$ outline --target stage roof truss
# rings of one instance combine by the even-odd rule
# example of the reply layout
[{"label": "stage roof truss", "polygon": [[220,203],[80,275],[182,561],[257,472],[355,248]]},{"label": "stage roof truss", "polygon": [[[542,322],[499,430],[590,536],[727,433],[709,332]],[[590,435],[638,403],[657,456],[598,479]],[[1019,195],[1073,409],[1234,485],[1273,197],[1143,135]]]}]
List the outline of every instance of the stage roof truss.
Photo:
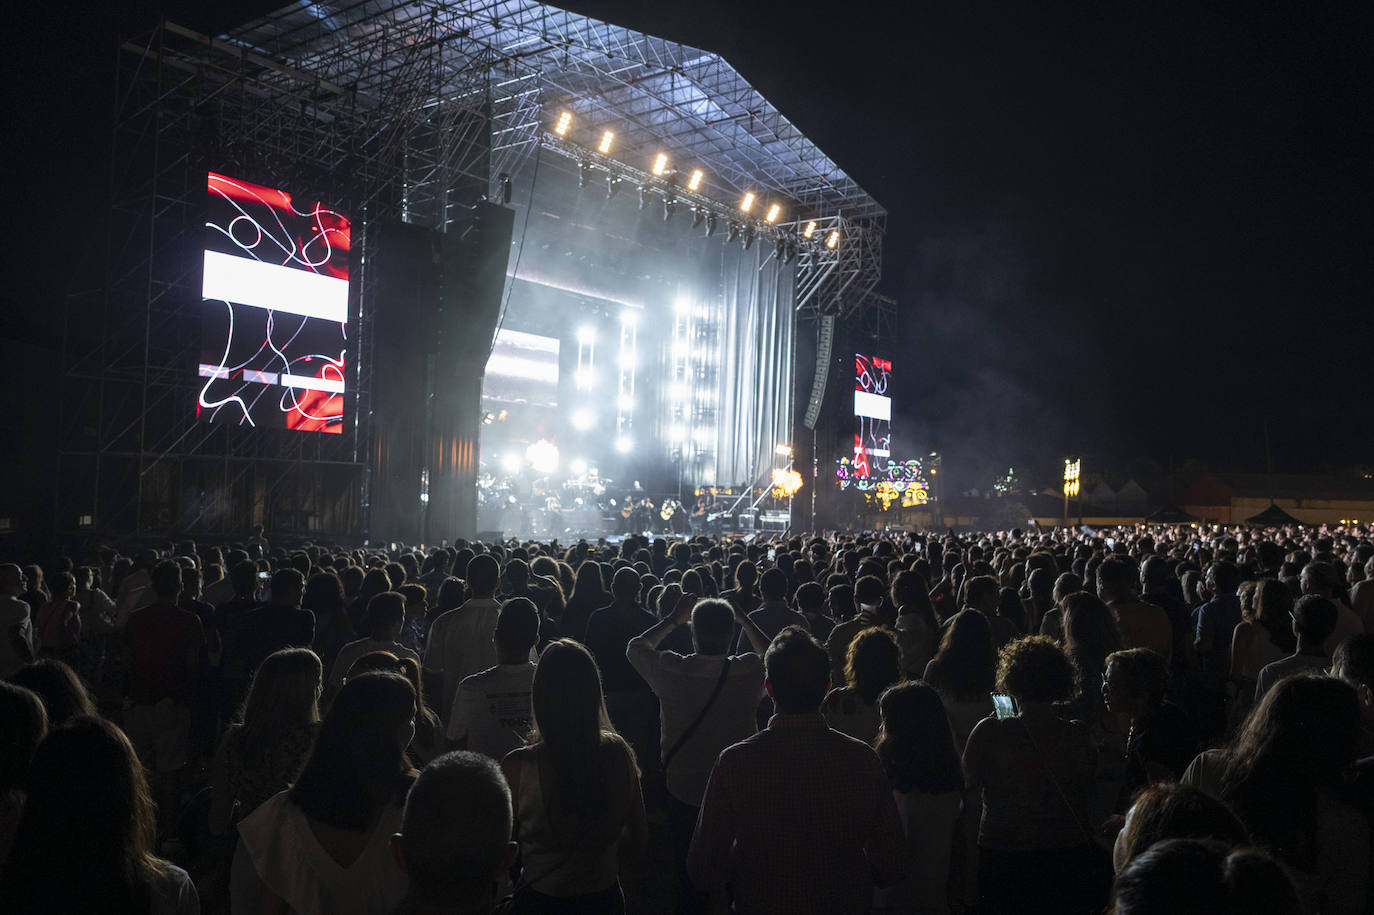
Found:
[{"label": "stage roof truss", "polygon": [[[394,0],[339,0],[333,3],[296,2],[213,40],[222,55],[229,47],[260,67],[254,81],[286,96],[304,91],[317,108],[345,108],[375,131],[361,156],[394,165],[400,151],[407,171],[407,197],[444,197],[443,182],[458,172],[478,178],[484,164],[489,193],[496,193],[500,174],[514,174],[548,136],[548,130],[563,108],[574,113],[576,129],[568,139],[590,150],[603,129],[616,133],[610,158],[628,169],[645,169],[660,150],[681,170],[699,167],[707,174],[706,193],[728,207],[747,191],[783,204],[789,220],[813,219],[842,226],[844,242],[825,271],[803,265],[799,312],[805,316],[822,307],[843,313],[865,309],[879,276],[886,214],[882,207],[718,55],[527,0],[487,2],[398,2]],[[412,143],[416,133],[448,130],[463,119],[425,114],[439,108],[475,111],[488,104],[492,117],[490,159],[472,162],[462,154],[469,144],[433,134],[423,143]],[[448,202],[429,201],[404,208],[411,220],[446,220]],[[363,170],[379,181],[381,163],[366,162]]]}]

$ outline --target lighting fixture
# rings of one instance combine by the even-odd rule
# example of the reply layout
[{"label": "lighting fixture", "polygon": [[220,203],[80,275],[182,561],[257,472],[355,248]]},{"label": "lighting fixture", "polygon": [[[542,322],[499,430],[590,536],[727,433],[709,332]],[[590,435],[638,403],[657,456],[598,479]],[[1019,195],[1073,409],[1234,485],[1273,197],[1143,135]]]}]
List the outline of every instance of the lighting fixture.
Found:
[{"label": "lighting fixture", "polygon": [[674,198],[670,197],[665,197],[663,204],[663,217],[665,222],[671,219],[678,205],[678,201]]},{"label": "lighting fixture", "polygon": [[603,133],[597,148],[598,152],[604,155],[609,154],[611,150],[614,137],[614,133],[607,129]]},{"label": "lighting fixture", "polygon": [[584,161],[578,161],[578,184],[579,188],[585,187],[590,169],[589,164]]},{"label": "lighting fixture", "polygon": [[781,206],[777,203],[773,203],[768,209],[765,217],[765,221],[770,224],[776,223],[781,213]]},{"label": "lighting fixture", "polygon": [[743,249],[746,251],[750,249],[756,238],[756,230],[753,225],[749,225],[744,229],[743,236]]},{"label": "lighting fixture", "polygon": [[574,411],[571,418],[572,423],[575,429],[583,431],[590,429],[595,423],[595,418],[591,411],[585,408]]},{"label": "lighting fixture", "polygon": [[726,238],[725,240],[727,244],[733,242],[739,237],[742,227],[738,222],[732,220],[729,225]]},{"label": "lighting fixture", "polygon": [[825,244],[828,249],[833,250],[837,248],[840,238],[840,231],[837,229],[832,229],[826,239]]},{"label": "lighting fixture", "polygon": [[715,213],[709,213],[706,218],[706,229],[705,236],[709,238],[715,233],[718,227],[719,219]]},{"label": "lighting fixture", "polygon": [[702,169],[694,169],[691,174],[687,186],[690,191],[698,191],[702,183],[704,176]]},{"label": "lighting fixture", "polygon": [[627,436],[619,436],[615,443],[616,450],[621,453],[628,453],[632,448],[632,440]]},{"label": "lighting fixture", "polygon": [[644,185],[640,185],[638,189],[639,193],[639,209],[642,210],[646,207],[649,195],[649,189]]},{"label": "lighting fixture", "polygon": [[802,238],[809,240],[813,237],[817,227],[817,222],[814,220],[810,220],[806,225],[802,233]]},{"label": "lighting fixture", "polygon": [[696,229],[700,227],[708,216],[703,208],[694,206],[692,209],[693,217],[691,228]]},{"label": "lighting fixture", "polygon": [[664,153],[659,153],[655,157],[651,171],[656,176],[661,177],[668,171],[668,156]]},{"label": "lighting fixture", "polygon": [[622,180],[620,177],[608,174],[607,179],[607,199],[611,199],[618,191]]},{"label": "lighting fixture", "polygon": [[745,193],[741,201],[739,208],[741,211],[746,213],[750,212],[756,199],[755,193],[751,191]]},{"label": "lighting fixture", "polygon": [[572,117],[571,112],[565,110],[560,113],[555,126],[554,131],[558,136],[566,136],[571,124]]}]

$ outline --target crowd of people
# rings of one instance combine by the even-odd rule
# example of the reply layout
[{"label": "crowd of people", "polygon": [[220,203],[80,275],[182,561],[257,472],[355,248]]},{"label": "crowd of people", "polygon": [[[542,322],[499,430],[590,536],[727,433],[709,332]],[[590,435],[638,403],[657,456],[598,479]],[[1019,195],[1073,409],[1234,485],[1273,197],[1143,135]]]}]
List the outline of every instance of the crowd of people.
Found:
[{"label": "crowd of people", "polygon": [[1301,527],[1261,530],[1178,525],[1090,530],[627,538],[617,543],[466,543],[430,548],[271,547],[260,528],[232,545],[178,544],[0,565],[0,908],[15,913],[751,913],[1370,913],[1374,806],[1374,542],[1366,530]]}]

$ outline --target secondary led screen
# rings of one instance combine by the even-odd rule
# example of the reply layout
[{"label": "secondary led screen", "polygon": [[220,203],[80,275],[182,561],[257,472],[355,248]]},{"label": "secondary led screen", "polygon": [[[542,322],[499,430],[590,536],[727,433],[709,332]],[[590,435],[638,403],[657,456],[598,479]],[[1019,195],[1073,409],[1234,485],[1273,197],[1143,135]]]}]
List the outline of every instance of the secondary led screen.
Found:
[{"label": "secondary led screen", "polygon": [[202,288],[204,315],[197,415],[204,420],[267,428],[337,433],[343,432],[348,349],[350,224],[346,217],[317,203],[298,208],[290,194],[211,172],[207,181],[208,200]]},{"label": "secondary led screen", "polygon": [[502,403],[544,407],[557,407],[560,341],[556,338],[501,328],[498,332],[487,364],[483,389],[483,399]]},{"label": "secondary led screen", "polygon": [[871,476],[874,459],[881,458],[884,465],[891,454],[891,398],[889,394],[892,368],[891,360],[856,353],[854,408],[856,423],[852,472],[855,477],[865,478]]}]

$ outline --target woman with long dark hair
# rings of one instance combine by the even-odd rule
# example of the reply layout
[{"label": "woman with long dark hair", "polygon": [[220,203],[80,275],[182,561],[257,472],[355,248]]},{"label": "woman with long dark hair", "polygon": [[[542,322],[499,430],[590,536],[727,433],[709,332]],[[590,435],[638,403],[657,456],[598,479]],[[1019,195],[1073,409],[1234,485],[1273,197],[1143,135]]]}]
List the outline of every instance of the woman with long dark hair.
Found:
[{"label": "woman with long dark hair", "polygon": [[34,913],[155,913],[159,915],[194,915],[199,912],[198,895],[187,873],[154,854],[155,816],[143,769],[123,732],[101,718],[79,717],[52,731],[38,746],[30,765],[24,810],[0,884],[0,910],[10,915]]},{"label": "woman with long dark hair", "polygon": [[915,915],[944,915],[949,912],[948,887],[951,859],[964,784],[961,763],[951,727],[939,694],[925,682],[915,681],[892,686],[883,693],[879,702],[882,719],[875,749],[891,783],[906,838],[908,878],[896,886],[876,891],[874,912],[900,912]]},{"label": "woman with long dark hair", "polygon": [[527,746],[509,753],[502,763],[516,807],[516,839],[522,844],[523,872],[511,913],[622,913],[624,904],[619,882],[618,852],[640,853],[648,835],[634,751],[610,724],[604,703],[599,672],[588,649],[568,638],[552,642],[537,662],[532,689],[533,730]]},{"label": "woman with long dark hair", "polygon": [[993,712],[991,693],[994,685],[997,655],[993,645],[990,623],[981,611],[967,609],[956,615],[947,623],[938,651],[926,668],[923,679],[939,692],[955,730],[957,745],[961,749],[976,723]]},{"label": "woman with long dark hair", "polygon": [[564,607],[560,627],[563,636],[581,641],[585,636],[587,622],[593,612],[610,604],[612,599],[603,586],[601,565],[595,559],[586,559],[578,566],[573,589]]},{"label": "woman with long dark hair", "polygon": [[332,572],[317,572],[307,580],[302,599],[302,608],[313,612],[316,620],[315,631],[312,647],[326,670],[330,668],[340,649],[357,638],[356,632],[347,612],[347,603],[343,584],[338,575]]},{"label": "woman with long dark hair", "polygon": [[1370,832],[1368,823],[1339,795],[1341,773],[1356,757],[1360,724],[1358,697],[1353,687],[1337,678],[1322,676],[1295,676],[1280,681],[1262,697],[1228,748],[1204,751],[1189,766],[1181,780],[1214,794],[1232,808],[1257,843],[1273,851],[1290,869],[1310,911],[1326,913],[1364,912],[1369,890]]},{"label": "woman with long dark hair", "polygon": [[399,830],[405,796],[416,774],[406,760],[405,751],[414,734],[416,699],[411,683],[398,673],[368,673],[349,679],[335,698],[300,777],[290,789],[275,795],[239,823],[240,846],[235,858],[231,889],[232,911],[238,913],[291,911],[299,915],[335,913],[391,913],[404,895],[407,882],[389,852],[390,836]]}]

